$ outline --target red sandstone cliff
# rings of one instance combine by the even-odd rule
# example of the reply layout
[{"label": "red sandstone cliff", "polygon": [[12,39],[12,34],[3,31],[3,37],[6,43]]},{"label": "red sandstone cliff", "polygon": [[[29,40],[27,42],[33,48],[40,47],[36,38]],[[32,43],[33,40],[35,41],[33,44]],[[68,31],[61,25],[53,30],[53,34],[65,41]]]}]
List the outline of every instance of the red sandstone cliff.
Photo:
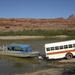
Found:
[{"label": "red sandstone cliff", "polygon": [[70,17],[66,19],[62,18],[48,19],[33,19],[19,18],[0,18],[0,31],[6,31],[13,30],[17,30],[30,29],[56,29],[54,30],[63,29],[75,29],[75,18],[73,14],[69,16]]}]

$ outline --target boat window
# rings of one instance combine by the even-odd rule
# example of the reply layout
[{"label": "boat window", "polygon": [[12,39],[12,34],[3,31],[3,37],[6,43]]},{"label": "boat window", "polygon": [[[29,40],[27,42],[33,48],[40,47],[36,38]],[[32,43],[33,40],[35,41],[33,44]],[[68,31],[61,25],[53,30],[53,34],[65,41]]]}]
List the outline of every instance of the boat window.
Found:
[{"label": "boat window", "polygon": [[47,51],[50,51],[50,48],[46,48]]},{"label": "boat window", "polygon": [[27,47],[29,52],[33,51],[32,50],[31,47]]},{"label": "boat window", "polygon": [[23,50],[19,47],[14,47],[14,50],[16,51],[20,51]]},{"label": "boat window", "polygon": [[56,45],[55,50],[59,50],[59,47],[57,46]]},{"label": "boat window", "polygon": [[75,47],[75,44],[73,44],[73,47]]},{"label": "boat window", "polygon": [[60,49],[63,49],[63,46],[60,46]]},{"label": "boat window", "polygon": [[51,47],[51,50],[54,50],[54,47]]},{"label": "boat window", "polygon": [[69,48],[72,48],[72,44],[69,44]]},{"label": "boat window", "polygon": [[28,49],[26,48],[23,49],[25,50],[23,51],[28,52]]},{"label": "boat window", "polygon": [[21,51],[23,50],[19,47],[8,47],[6,48],[10,51]]},{"label": "boat window", "polygon": [[8,50],[11,50],[11,47],[7,47]]},{"label": "boat window", "polygon": [[14,47],[11,47],[11,50],[14,50]]},{"label": "boat window", "polygon": [[68,45],[64,45],[64,49],[67,49],[68,47]]}]

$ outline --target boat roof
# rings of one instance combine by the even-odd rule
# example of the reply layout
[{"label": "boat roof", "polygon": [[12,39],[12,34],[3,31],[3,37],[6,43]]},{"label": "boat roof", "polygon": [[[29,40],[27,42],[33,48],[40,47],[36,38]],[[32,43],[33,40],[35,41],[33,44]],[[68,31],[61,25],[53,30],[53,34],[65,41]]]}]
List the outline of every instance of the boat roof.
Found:
[{"label": "boat roof", "polygon": [[9,44],[6,46],[19,46],[23,48],[25,47],[29,47],[31,45],[25,44]]}]

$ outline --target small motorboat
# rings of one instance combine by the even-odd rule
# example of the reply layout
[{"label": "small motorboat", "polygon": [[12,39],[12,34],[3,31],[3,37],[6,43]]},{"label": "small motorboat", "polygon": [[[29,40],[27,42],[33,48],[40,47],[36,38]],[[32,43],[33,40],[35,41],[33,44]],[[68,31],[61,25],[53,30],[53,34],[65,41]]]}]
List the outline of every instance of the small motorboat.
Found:
[{"label": "small motorboat", "polygon": [[0,47],[0,54],[3,55],[13,56],[18,57],[34,57],[39,55],[39,52],[37,51],[33,51],[30,46],[31,45],[25,44],[8,44],[8,45]]}]

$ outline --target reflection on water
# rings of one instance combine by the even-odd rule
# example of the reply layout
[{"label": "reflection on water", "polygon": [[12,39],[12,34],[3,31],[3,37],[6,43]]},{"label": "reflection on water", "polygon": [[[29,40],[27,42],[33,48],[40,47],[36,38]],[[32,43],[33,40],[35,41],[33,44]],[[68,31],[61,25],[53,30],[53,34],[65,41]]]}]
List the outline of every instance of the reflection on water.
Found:
[{"label": "reflection on water", "polygon": [[22,68],[22,64],[18,62],[16,63],[15,63],[13,67],[16,68]]},{"label": "reflection on water", "polygon": [[22,63],[28,65],[28,66],[36,63],[37,65],[38,63],[38,62],[37,58],[21,58],[10,56],[8,56],[0,55],[0,60],[5,61],[11,62],[9,61],[17,63]]},{"label": "reflection on water", "polygon": [[[39,60],[35,58],[18,58],[6,56],[0,55],[0,75],[11,75],[19,73],[24,73],[30,71],[35,70],[42,67],[46,66],[47,64],[51,64],[49,65],[53,64],[53,61],[51,61]],[[0,46],[12,43],[17,43],[22,44],[26,43],[24,44],[29,44],[32,48],[34,51],[38,51],[41,53],[39,54],[44,54],[44,44],[47,43],[61,41],[74,39],[75,37],[69,38],[71,37],[67,38],[50,38],[40,39],[26,40],[0,40]],[[54,62],[55,65],[58,61],[56,61],[56,63]]]},{"label": "reflection on water", "polygon": [[0,67],[3,69],[0,69],[0,75],[10,75],[12,72],[12,75],[16,73],[23,73],[37,69],[45,65],[46,63],[37,59],[38,58],[19,58],[6,56],[0,55]]}]

